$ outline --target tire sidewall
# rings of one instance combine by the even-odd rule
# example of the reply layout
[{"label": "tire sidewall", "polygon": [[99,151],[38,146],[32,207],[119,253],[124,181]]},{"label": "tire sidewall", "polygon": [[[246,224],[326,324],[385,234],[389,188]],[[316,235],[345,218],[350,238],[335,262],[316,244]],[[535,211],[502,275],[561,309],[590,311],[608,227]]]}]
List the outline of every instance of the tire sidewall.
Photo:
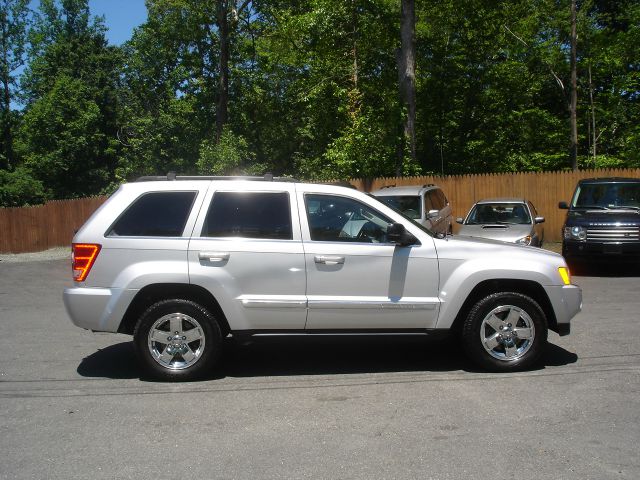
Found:
[{"label": "tire sidewall", "polygon": [[[134,342],[136,353],[145,372],[154,378],[162,380],[181,381],[197,379],[209,371],[219,357],[222,343],[221,333],[217,321],[206,309],[193,301],[181,299],[161,300],[150,306],[143,314],[138,322],[134,331]],[[202,328],[205,339],[204,351],[196,363],[186,368],[179,370],[171,370],[160,365],[153,357],[148,346],[148,335],[152,326],[160,318],[171,313],[181,313],[196,319]]]},{"label": "tire sidewall", "polygon": [[[463,326],[463,341],[467,355],[478,364],[491,371],[514,371],[529,368],[537,362],[543,352],[547,339],[548,329],[545,315],[537,302],[526,295],[514,292],[501,292],[492,294],[478,301],[472,308]],[[535,330],[535,335],[533,343],[527,352],[521,357],[515,360],[502,360],[495,358],[488,353],[482,344],[480,331],[483,320],[492,310],[501,306],[515,306],[526,312],[532,320]]]}]

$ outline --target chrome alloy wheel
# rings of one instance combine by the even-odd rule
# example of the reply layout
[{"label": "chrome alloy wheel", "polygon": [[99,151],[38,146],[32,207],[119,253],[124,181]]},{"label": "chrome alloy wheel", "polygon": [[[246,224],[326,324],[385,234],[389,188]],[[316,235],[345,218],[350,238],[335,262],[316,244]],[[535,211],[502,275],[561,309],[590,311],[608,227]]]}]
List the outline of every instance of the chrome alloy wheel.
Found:
[{"label": "chrome alloy wheel", "polygon": [[503,305],[495,308],[486,315],[482,322],[480,330],[480,339],[485,350],[494,358],[504,361],[512,361],[524,356],[533,344],[535,336],[535,327],[532,319],[523,309],[512,305]]},{"label": "chrome alloy wheel", "polygon": [[194,365],[201,357],[204,351],[205,343],[204,331],[198,321],[189,315],[178,313],[171,313],[160,318],[152,325],[148,335],[148,349],[155,361],[165,368],[172,370],[182,370]]}]

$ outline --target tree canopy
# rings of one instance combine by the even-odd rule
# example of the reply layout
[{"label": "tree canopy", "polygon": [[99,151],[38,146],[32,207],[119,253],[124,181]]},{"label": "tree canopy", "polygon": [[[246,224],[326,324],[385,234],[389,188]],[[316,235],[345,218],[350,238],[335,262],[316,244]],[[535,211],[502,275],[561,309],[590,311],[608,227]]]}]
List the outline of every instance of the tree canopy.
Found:
[{"label": "tree canopy", "polygon": [[[571,0],[414,0],[146,0],[148,18],[122,46],[108,45],[104,20],[91,14],[87,0],[41,0],[35,12],[27,0],[2,0],[0,10],[0,207],[110,192],[118,183],[143,175],[168,173],[255,174],[267,172],[307,179],[330,179],[418,174],[556,170],[571,168],[570,104],[571,92]],[[640,2],[636,0],[578,0],[576,24],[578,167],[640,167]]]}]

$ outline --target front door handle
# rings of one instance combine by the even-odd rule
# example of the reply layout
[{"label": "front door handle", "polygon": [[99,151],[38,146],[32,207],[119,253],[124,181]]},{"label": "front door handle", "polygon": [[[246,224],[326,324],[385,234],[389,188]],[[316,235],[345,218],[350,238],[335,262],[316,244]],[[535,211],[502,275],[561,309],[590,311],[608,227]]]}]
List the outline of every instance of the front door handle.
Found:
[{"label": "front door handle", "polygon": [[200,260],[211,262],[223,262],[228,260],[230,256],[230,252],[199,252],[198,256]]},{"label": "front door handle", "polygon": [[345,260],[345,256],[339,256],[319,255],[314,256],[315,263],[321,264],[330,265],[344,264]]}]

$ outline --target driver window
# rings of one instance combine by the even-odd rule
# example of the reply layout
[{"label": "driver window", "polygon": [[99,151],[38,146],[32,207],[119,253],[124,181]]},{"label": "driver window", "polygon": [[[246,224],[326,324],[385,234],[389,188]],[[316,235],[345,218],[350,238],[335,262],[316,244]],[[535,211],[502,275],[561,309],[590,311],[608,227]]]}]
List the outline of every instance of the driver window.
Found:
[{"label": "driver window", "polygon": [[305,199],[307,215],[310,231],[311,240],[318,241],[376,243],[387,243],[387,228],[391,220],[368,206],[352,199],[337,196],[313,194],[306,194]]}]

